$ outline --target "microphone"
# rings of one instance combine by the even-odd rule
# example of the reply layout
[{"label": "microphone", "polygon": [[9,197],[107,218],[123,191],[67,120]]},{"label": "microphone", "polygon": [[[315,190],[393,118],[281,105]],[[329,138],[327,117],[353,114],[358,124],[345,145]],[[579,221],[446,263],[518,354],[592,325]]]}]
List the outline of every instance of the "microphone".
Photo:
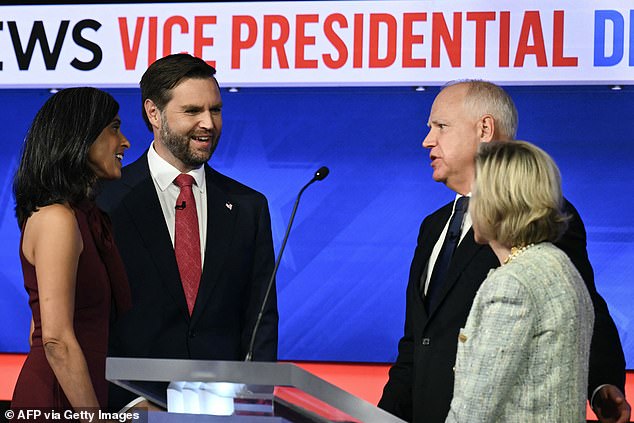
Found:
[{"label": "microphone", "polygon": [[247,354],[244,361],[252,361],[255,338],[270,294],[281,259],[284,250],[288,239],[301,196],[306,189],[313,183],[325,179],[329,173],[328,167],[322,165],[315,173],[313,177],[298,193],[286,230],[280,249],[278,253],[273,271],[269,280],[266,292],[255,324],[253,329]]},{"label": "microphone", "polygon": [[184,210],[186,207],[186,201],[183,200],[181,204],[179,205],[180,204],[175,205],[175,209],[178,210]]}]

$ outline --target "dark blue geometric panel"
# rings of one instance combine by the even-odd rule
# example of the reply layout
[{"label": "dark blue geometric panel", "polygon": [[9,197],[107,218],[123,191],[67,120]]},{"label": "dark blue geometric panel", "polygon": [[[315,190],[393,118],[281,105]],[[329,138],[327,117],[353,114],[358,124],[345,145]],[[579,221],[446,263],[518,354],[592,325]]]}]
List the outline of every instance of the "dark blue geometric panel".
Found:
[{"label": "dark blue geometric panel", "polygon": [[[432,180],[427,151],[421,147],[429,111],[438,87],[419,92],[404,87],[362,88],[252,88],[233,93],[223,89],[223,136],[210,165],[264,193],[269,199],[276,252],[280,246],[297,193],[320,166],[327,165],[332,173],[323,181],[316,182],[304,193],[278,274],[277,285],[280,316],[280,359],[367,362],[390,362],[396,358],[398,340],[403,333],[405,288],[421,219],[453,198],[453,192]],[[634,291],[630,282],[634,276],[634,202],[629,192],[634,178],[634,91],[628,87],[617,93],[605,87],[559,87],[508,87],[521,115],[518,137],[537,143],[552,155],[561,169],[566,197],[577,207],[587,227],[589,255],[595,270],[597,287],[608,303],[619,330],[630,369],[634,364]],[[18,258],[19,232],[14,218],[10,184],[26,129],[38,108],[50,94],[44,90],[0,91],[0,104],[4,105],[0,117],[5,139],[0,161],[0,275],[4,295],[0,296],[0,319],[11,324],[0,326],[0,350],[7,352],[27,351],[29,317]],[[142,123],[139,90],[109,89],[121,104],[122,129],[133,145],[124,158],[128,164],[148,148],[152,136]]]}]

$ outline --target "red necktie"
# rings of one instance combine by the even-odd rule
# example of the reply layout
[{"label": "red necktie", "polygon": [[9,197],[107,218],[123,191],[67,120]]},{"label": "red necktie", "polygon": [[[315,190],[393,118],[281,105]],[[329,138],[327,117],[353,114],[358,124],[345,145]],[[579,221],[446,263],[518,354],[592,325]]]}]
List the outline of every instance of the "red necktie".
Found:
[{"label": "red necktie", "polygon": [[200,282],[201,274],[201,262],[200,241],[198,220],[195,200],[193,195],[192,186],[195,182],[192,176],[185,174],[181,174],[174,179],[174,184],[180,188],[180,193],[177,199],[175,215],[175,234],[174,245],[176,258],[183,288],[187,302],[189,313],[192,314]]}]

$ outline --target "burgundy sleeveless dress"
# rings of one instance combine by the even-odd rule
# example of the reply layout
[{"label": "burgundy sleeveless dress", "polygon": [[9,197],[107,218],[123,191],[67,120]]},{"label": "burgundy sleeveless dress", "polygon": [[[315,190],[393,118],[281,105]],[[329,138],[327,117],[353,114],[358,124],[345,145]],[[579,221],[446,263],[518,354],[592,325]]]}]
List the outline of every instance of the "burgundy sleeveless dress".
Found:
[{"label": "burgundy sleeveless dress", "polygon": [[[111,313],[120,314],[129,308],[131,303],[128,283],[122,261],[112,239],[110,223],[106,215],[97,208],[94,202],[86,200],[79,204],[70,205],[74,210],[83,242],[83,249],[79,258],[75,291],[74,326],[75,334],[86,360],[93,386],[101,408],[107,407],[108,384],[105,378],[105,361],[108,345],[108,332]],[[31,348],[16,384],[11,405],[11,409],[54,409],[59,410],[72,409],[48,362],[43,348],[37,279],[34,267],[27,261],[22,253],[22,240],[19,247],[25,287],[29,296],[29,301],[34,323]]]}]

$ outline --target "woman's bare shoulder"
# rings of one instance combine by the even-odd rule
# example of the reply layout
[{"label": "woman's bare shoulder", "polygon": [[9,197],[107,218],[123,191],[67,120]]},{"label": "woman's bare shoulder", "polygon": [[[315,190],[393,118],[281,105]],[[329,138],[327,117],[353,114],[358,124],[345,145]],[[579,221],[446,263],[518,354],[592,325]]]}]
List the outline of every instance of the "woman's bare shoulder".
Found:
[{"label": "woman's bare shoulder", "polygon": [[34,248],[39,245],[46,248],[53,247],[57,249],[65,250],[69,248],[73,249],[77,248],[82,249],[81,235],[74,211],[68,204],[52,204],[40,208],[29,217],[24,228],[23,243],[23,247],[22,251],[29,262],[33,263],[35,253]]}]

